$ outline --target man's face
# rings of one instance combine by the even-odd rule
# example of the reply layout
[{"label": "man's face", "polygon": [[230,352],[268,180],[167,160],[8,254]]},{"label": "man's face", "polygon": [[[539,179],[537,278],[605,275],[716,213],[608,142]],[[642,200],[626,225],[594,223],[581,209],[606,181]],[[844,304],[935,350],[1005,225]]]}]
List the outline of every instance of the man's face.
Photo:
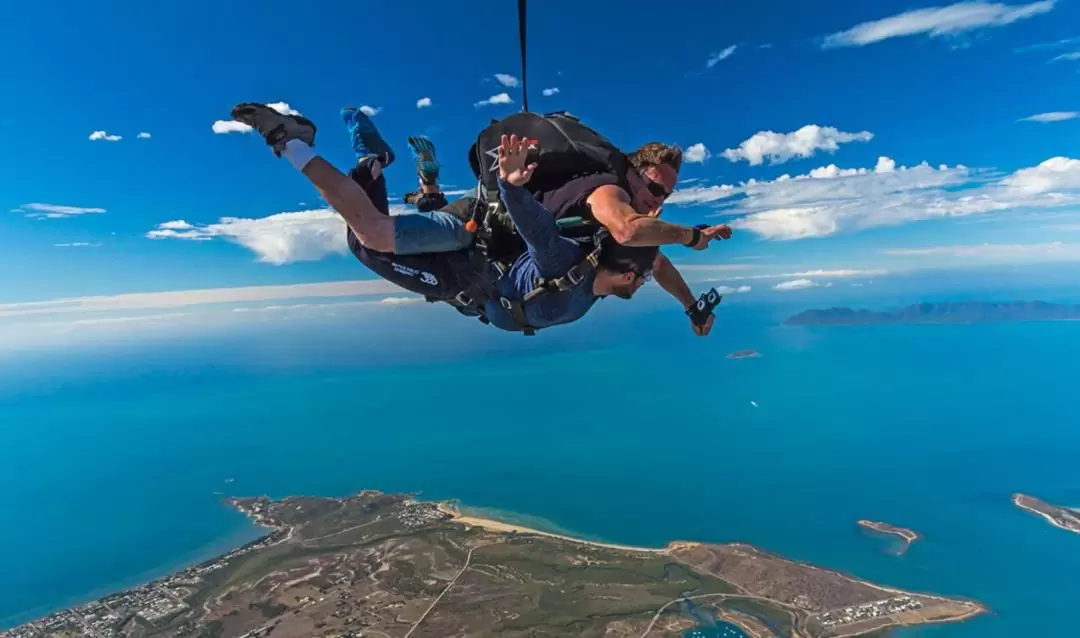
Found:
[{"label": "man's face", "polygon": [[618,284],[614,285],[612,289],[612,294],[622,299],[631,299],[634,294],[648,281],[651,276],[651,272],[646,272],[645,274],[631,273],[623,273]]},{"label": "man's face", "polygon": [[678,178],[678,172],[671,166],[666,164],[659,166],[651,166],[634,175],[639,179],[634,180],[634,191],[631,204],[637,213],[645,215],[658,215],[664,202],[674,189]]}]

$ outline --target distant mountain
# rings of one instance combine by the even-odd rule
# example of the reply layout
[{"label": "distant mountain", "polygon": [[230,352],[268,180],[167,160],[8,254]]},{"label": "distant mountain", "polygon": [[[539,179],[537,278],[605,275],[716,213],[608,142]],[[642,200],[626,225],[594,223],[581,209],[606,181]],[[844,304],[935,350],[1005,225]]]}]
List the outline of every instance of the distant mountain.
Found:
[{"label": "distant mountain", "polygon": [[840,307],[818,310],[808,310],[793,316],[784,321],[784,325],[862,325],[928,323],[980,323],[1073,320],[1080,320],[1080,305],[1063,305],[1037,301],[1000,303],[990,302],[922,303],[891,312],[878,312]]}]

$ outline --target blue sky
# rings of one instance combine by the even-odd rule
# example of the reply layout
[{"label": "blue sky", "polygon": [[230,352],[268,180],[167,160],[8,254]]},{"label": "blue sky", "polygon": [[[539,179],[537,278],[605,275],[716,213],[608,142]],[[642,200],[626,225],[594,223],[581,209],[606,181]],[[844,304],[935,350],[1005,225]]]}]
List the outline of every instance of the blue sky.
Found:
[{"label": "blue sky", "polygon": [[[667,3],[534,1],[529,17],[529,91],[532,110],[568,109],[626,148],[657,138],[693,150],[666,218],[685,223],[730,219],[736,237],[702,254],[675,247],[668,252],[696,285],[751,286],[748,296],[886,283],[891,274],[920,268],[1080,261],[1080,3],[1075,0],[1006,3],[874,2]],[[24,3],[0,19],[0,46],[9,98],[0,103],[0,129],[8,143],[0,167],[0,265],[9,275],[0,284],[0,322],[125,320],[143,315],[178,314],[176,308],[347,303],[361,309],[398,294],[377,282],[344,251],[342,228],[306,182],[248,133],[215,133],[213,127],[239,101],[285,102],[320,125],[317,149],[344,169],[352,159],[336,113],[342,104],[367,105],[403,160],[387,173],[396,196],[414,187],[405,136],[425,132],[439,145],[447,189],[469,188],[466,148],[482,125],[521,108],[515,3],[320,3],[303,9],[294,3],[112,3]],[[77,300],[36,306],[26,304],[63,298]],[[124,296],[167,291],[167,296]]]}]

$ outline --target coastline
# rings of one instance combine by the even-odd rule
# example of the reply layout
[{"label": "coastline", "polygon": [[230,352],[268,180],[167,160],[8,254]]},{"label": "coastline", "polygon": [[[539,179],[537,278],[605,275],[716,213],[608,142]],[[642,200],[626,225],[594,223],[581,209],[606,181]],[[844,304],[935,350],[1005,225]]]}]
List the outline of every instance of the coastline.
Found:
[{"label": "coastline", "polygon": [[[1075,533],[1080,533],[1080,530],[1061,524],[1051,515],[1022,502],[1023,498],[1034,498],[1019,494],[1013,494],[1012,501],[1015,506],[1025,511],[1036,514],[1043,518],[1053,526],[1063,530]],[[1067,510],[1071,512],[1076,512],[1079,517],[1080,513],[1071,508],[1058,508]]]},{"label": "coastline", "polygon": [[516,524],[462,514],[447,501],[440,501],[435,503],[440,512],[450,516],[449,522],[464,525],[479,527],[491,532],[538,535],[590,546],[634,552],[656,554],[670,554],[674,549],[694,547],[702,543],[686,541],[673,541],[663,548],[651,548],[593,541],[561,534],[539,530]]}]

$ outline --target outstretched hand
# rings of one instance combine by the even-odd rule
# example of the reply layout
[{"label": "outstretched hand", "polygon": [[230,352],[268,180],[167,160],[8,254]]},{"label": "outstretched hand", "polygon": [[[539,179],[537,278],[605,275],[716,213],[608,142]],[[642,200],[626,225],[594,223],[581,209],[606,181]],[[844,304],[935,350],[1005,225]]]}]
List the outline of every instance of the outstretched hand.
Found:
[{"label": "outstretched hand", "polygon": [[529,181],[537,167],[537,163],[527,163],[529,149],[535,148],[536,142],[525,138],[520,139],[515,135],[502,135],[498,155],[499,176],[501,180],[518,187],[522,186]]},{"label": "outstretched hand", "polygon": [[732,236],[732,231],[729,226],[721,224],[700,229],[701,233],[700,239],[692,248],[696,250],[704,250],[709,246],[710,242],[718,237],[725,240]]}]

